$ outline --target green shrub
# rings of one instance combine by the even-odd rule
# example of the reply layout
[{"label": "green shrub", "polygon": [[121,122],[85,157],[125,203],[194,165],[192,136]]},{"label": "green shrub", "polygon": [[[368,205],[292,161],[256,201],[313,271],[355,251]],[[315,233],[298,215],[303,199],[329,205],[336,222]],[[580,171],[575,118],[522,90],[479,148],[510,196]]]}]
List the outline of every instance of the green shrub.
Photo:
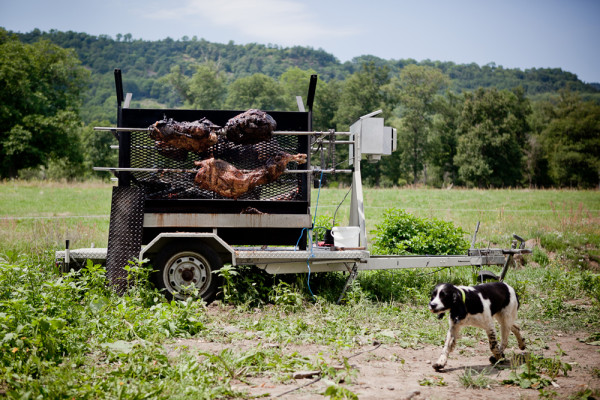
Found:
[{"label": "green shrub", "polygon": [[538,264],[543,267],[545,267],[549,264],[550,260],[546,252],[542,249],[538,247],[534,247],[532,251],[532,260]]},{"label": "green shrub", "polygon": [[462,228],[454,226],[451,222],[447,222],[436,219],[426,219],[417,217],[401,209],[389,209],[384,214],[384,219],[383,223],[376,225],[374,245],[374,253],[379,254],[404,255],[434,255],[463,254],[469,249],[469,243],[465,238],[466,233]]},{"label": "green shrub", "polygon": [[582,286],[584,290],[588,295],[594,299],[600,304],[600,274],[596,274],[585,271],[582,276]]}]

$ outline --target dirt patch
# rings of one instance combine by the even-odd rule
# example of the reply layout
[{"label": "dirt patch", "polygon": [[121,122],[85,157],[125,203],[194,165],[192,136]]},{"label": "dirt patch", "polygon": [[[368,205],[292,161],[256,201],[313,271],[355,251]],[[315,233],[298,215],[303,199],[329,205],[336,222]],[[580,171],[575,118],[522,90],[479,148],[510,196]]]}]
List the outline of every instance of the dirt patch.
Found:
[{"label": "dirt patch", "polygon": [[[230,343],[219,343],[193,339],[181,339],[166,346],[171,356],[183,350],[211,352],[216,354],[226,349],[242,352],[260,346],[264,348],[278,347],[287,355],[296,352],[302,356],[326,359],[329,366],[341,365],[340,361],[345,357],[352,368],[349,379],[339,385],[356,394],[361,399],[447,399],[458,396],[462,399],[495,399],[538,398],[539,392],[534,389],[525,389],[515,386],[501,384],[502,380],[508,378],[511,370],[509,364],[495,368],[489,364],[489,345],[482,341],[470,347],[459,344],[450,357],[445,370],[436,373],[431,364],[440,355],[441,347],[426,345],[419,349],[405,348],[392,344],[368,344],[333,355],[327,346],[266,344],[258,340],[241,340]],[[555,384],[546,388],[548,392],[555,391],[557,398],[566,398],[585,389],[600,390],[600,379],[597,372],[600,367],[600,347],[583,343],[577,339],[587,334],[558,336],[548,339],[549,347],[542,351],[544,357],[553,358],[557,353],[558,345],[565,354],[560,357],[561,361],[570,363],[572,368],[567,377],[560,376],[555,379]],[[319,376],[282,382],[267,374],[246,379],[247,383],[236,382],[234,387],[247,393],[248,397],[259,396],[286,399],[322,399],[327,386],[326,379],[317,380]],[[490,381],[489,387],[482,389],[466,389],[460,380],[468,368],[474,374],[483,373]],[[507,349],[506,354],[521,354],[518,349]],[[543,355],[536,351],[535,355]]]}]

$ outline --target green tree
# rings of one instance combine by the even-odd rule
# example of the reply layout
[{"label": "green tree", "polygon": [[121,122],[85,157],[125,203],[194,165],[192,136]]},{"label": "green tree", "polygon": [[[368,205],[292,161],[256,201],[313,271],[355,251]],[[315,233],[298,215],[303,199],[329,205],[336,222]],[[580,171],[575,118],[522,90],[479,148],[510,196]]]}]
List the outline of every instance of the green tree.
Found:
[{"label": "green tree", "polygon": [[255,108],[263,110],[280,110],[285,107],[284,92],[279,82],[272,78],[260,73],[257,73],[250,76],[237,79],[229,85],[225,106],[232,109],[244,109]]},{"label": "green tree", "polygon": [[548,100],[532,102],[532,112],[528,118],[529,124],[531,128],[531,132],[527,140],[527,143],[524,149],[524,169],[525,181],[531,187],[547,187],[552,186],[553,182],[549,175],[548,159],[544,146],[542,133],[549,123],[553,113],[553,104]]},{"label": "green tree", "polygon": [[200,109],[220,109],[224,102],[227,90],[226,87],[225,78],[219,69],[219,66],[213,62],[206,62],[193,67],[195,71],[189,82],[189,95],[188,97],[190,102],[189,107]]},{"label": "green tree", "polygon": [[373,61],[362,65],[360,70],[352,74],[344,81],[335,117],[338,130],[347,130],[349,126],[361,116],[381,108],[387,114],[385,85],[389,83],[389,67],[377,67]]},{"label": "green tree", "polygon": [[190,79],[185,76],[180,65],[173,65],[170,70],[170,72],[161,78],[161,81],[168,84],[172,89],[172,91],[183,99],[184,103],[188,104],[192,104],[194,100],[191,94],[190,85]]},{"label": "green tree", "polygon": [[313,125],[314,129],[324,131],[330,129],[335,128],[335,115],[339,105],[339,101],[344,83],[338,80],[333,80],[326,82],[323,80],[319,79],[316,91],[313,118]]},{"label": "green tree", "polygon": [[[282,87],[284,100],[286,105],[285,109],[289,111],[298,111],[296,96],[302,96],[304,106],[306,106],[307,97],[310,79],[311,75],[316,74],[315,70],[303,70],[297,67],[290,68],[279,77],[279,81]],[[317,88],[321,89],[319,86],[325,82],[320,81]]]},{"label": "green tree", "polygon": [[[376,110],[381,109],[384,111],[382,116],[387,117],[389,113],[386,104],[386,98],[385,85],[389,83],[389,68],[376,66],[374,62],[369,62],[362,65],[361,69],[348,77],[343,84],[334,121],[337,126],[337,130],[343,131],[347,131],[350,125],[356,121],[362,116]],[[362,162],[361,165],[362,176],[367,183],[379,186],[381,177],[381,170],[380,163],[372,163]],[[341,160],[347,158],[347,148],[341,148],[338,155]]]},{"label": "green tree", "polygon": [[459,121],[458,129],[459,135],[457,153],[454,159],[461,180],[469,186],[490,187],[514,186],[519,184],[522,178],[523,162],[523,155],[521,138],[525,138],[528,132],[526,117],[531,112],[527,101],[519,97],[523,92],[514,93],[506,90],[488,89],[481,88],[474,92],[465,94],[465,102]]},{"label": "green tree", "polygon": [[[313,128],[316,130],[326,130],[334,127],[334,117],[341,91],[341,83],[336,80],[327,82],[319,77],[317,82],[316,93],[313,106]],[[302,96],[305,107],[307,98],[310,79],[311,75],[316,74],[313,69],[304,70],[294,67],[287,70],[279,79],[284,91],[284,98],[286,102],[286,110],[295,111],[298,109],[296,100],[296,96]]]},{"label": "green tree", "polygon": [[88,75],[73,51],[63,49],[45,40],[26,45],[0,27],[0,178],[16,177],[20,169],[47,165],[50,159],[73,158],[80,153],[78,132],[81,125],[78,115],[81,94],[86,84]]},{"label": "green tree", "polygon": [[592,187],[599,185],[600,175],[600,105],[595,103],[582,101],[578,94],[566,90],[561,92],[555,106],[548,109],[550,119],[548,124],[542,133],[542,140],[548,161],[550,175],[559,186],[569,186]]},{"label": "green tree", "polygon": [[392,101],[400,103],[401,124],[398,136],[403,145],[402,158],[412,171],[413,184],[417,182],[425,164],[432,119],[436,109],[435,104],[436,95],[449,83],[449,78],[436,68],[427,66],[409,65],[402,69],[399,77],[393,78],[389,86]]},{"label": "green tree", "polygon": [[458,140],[458,121],[462,108],[464,99],[463,96],[448,91],[444,97],[440,97],[437,106],[437,112],[434,116],[429,145],[428,156],[429,161],[434,170],[435,177],[438,184],[450,184],[456,181],[458,174],[458,169],[454,162],[454,158],[457,152]]},{"label": "green tree", "polygon": [[[118,165],[118,153],[109,146],[119,144],[112,132],[104,131],[94,131],[91,125],[84,128],[82,132],[82,139],[84,152],[83,154],[85,161],[86,171],[91,171],[94,166],[114,166]],[[108,180],[113,175],[108,172],[95,172],[94,175]],[[93,126],[110,126],[109,121],[101,121],[93,124]]]}]

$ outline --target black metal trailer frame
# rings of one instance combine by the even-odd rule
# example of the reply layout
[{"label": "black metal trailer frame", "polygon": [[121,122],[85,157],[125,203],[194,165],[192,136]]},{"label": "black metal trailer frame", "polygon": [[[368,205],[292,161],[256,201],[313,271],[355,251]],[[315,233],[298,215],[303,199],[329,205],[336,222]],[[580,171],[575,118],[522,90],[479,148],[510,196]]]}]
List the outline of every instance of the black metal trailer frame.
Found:
[{"label": "black metal trailer frame", "polygon": [[[467,255],[433,256],[371,256],[367,244],[360,161],[365,156],[374,161],[396,149],[395,129],[383,126],[383,118],[375,118],[379,111],[363,116],[351,126],[349,132],[312,132],[312,111],[317,81],[316,74],[310,80],[307,101],[308,112],[298,100],[300,111],[294,112],[267,111],[276,121],[279,134],[269,142],[257,146],[237,145],[220,141],[204,154],[159,149],[149,137],[145,128],[159,120],[169,118],[179,121],[192,121],[205,118],[222,127],[229,119],[244,111],[231,110],[130,109],[131,93],[124,96],[121,71],[117,69],[115,75],[117,98],[117,128],[109,128],[118,140],[119,164],[117,168],[107,168],[117,175],[118,185],[113,187],[108,249],[68,249],[56,253],[57,260],[67,268],[71,262],[88,258],[98,262],[106,261],[107,277],[116,291],[123,292],[127,287],[127,274],[124,267],[133,259],[147,259],[158,272],[153,275],[154,283],[169,296],[184,298],[189,295],[191,286],[205,301],[213,301],[220,283],[216,271],[224,265],[254,265],[272,274],[335,271],[349,272],[349,279],[353,279],[360,270],[464,266],[503,265],[502,279],[516,254],[528,253],[521,238],[516,236],[511,249],[471,249]],[[213,192],[199,189],[193,184],[193,161],[209,157],[224,159],[240,168],[251,169],[261,165],[256,153],[280,151],[308,154],[307,164],[292,166],[278,181],[258,187],[237,199],[224,198]],[[343,172],[352,174],[352,190],[349,225],[358,229],[356,244],[345,248],[334,246],[320,247],[311,240],[312,232],[310,184],[315,176],[322,176],[324,172]],[[311,147],[316,143],[331,150],[336,145],[350,145],[350,170],[336,170],[333,162],[330,171],[325,164],[315,168],[310,165]],[[336,140],[337,135],[347,136],[348,140]]]}]

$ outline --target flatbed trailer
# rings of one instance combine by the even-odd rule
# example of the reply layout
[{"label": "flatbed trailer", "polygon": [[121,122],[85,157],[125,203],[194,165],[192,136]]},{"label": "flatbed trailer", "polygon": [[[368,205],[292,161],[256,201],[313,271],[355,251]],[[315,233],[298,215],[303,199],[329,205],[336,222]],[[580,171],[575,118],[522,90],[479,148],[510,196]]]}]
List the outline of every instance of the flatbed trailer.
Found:
[{"label": "flatbed trailer", "polygon": [[[119,167],[94,167],[94,169],[114,172],[118,179],[118,186],[113,187],[108,248],[68,249],[56,252],[57,263],[65,271],[88,260],[106,265],[108,281],[120,293],[127,288],[125,267],[130,259],[147,260],[158,271],[152,275],[153,283],[169,297],[183,298],[189,295],[191,286],[207,303],[214,299],[220,284],[216,271],[224,265],[253,265],[271,274],[311,273],[336,271],[349,273],[348,283],[359,271],[392,269],[503,265],[499,280],[503,279],[515,255],[532,252],[524,247],[524,240],[517,236],[509,249],[490,248],[474,249],[475,231],[471,248],[466,255],[387,256],[373,255],[368,250],[360,161],[366,158],[372,163],[396,150],[396,129],[384,126],[383,118],[377,118],[380,110],[360,117],[347,132],[317,132],[312,130],[312,109],[317,79],[316,75],[311,76],[305,110],[302,100],[298,98],[299,112],[270,112],[279,127],[270,143],[260,145],[260,151],[283,151],[309,154],[307,164],[290,166],[278,181],[257,188],[238,199],[225,198],[210,191],[200,190],[193,185],[194,160],[209,157],[218,157],[247,170],[256,167],[255,147],[219,143],[211,148],[210,154],[181,153],[177,148],[167,153],[147,137],[148,126],[159,119],[169,117],[183,122],[204,118],[221,125],[241,111],[136,109],[128,108],[132,95],[123,96],[120,70],[114,70],[117,93],[117,127],[100,127],[96,130],[110,130],[119,141]],[[324,174],[345,173],[352,175],[349,227],[358,234],[349,241],[321,243],[314,240],[314,221],[310,213],[310,183],[314,182],[320,188]],[[349,145],[349,169],[336,169],[335,149],[339,145]],[[311,167],[310,152],[315,149],[320,153],[321,166]],[[481,277],[494,275],[484,271]]]}]

